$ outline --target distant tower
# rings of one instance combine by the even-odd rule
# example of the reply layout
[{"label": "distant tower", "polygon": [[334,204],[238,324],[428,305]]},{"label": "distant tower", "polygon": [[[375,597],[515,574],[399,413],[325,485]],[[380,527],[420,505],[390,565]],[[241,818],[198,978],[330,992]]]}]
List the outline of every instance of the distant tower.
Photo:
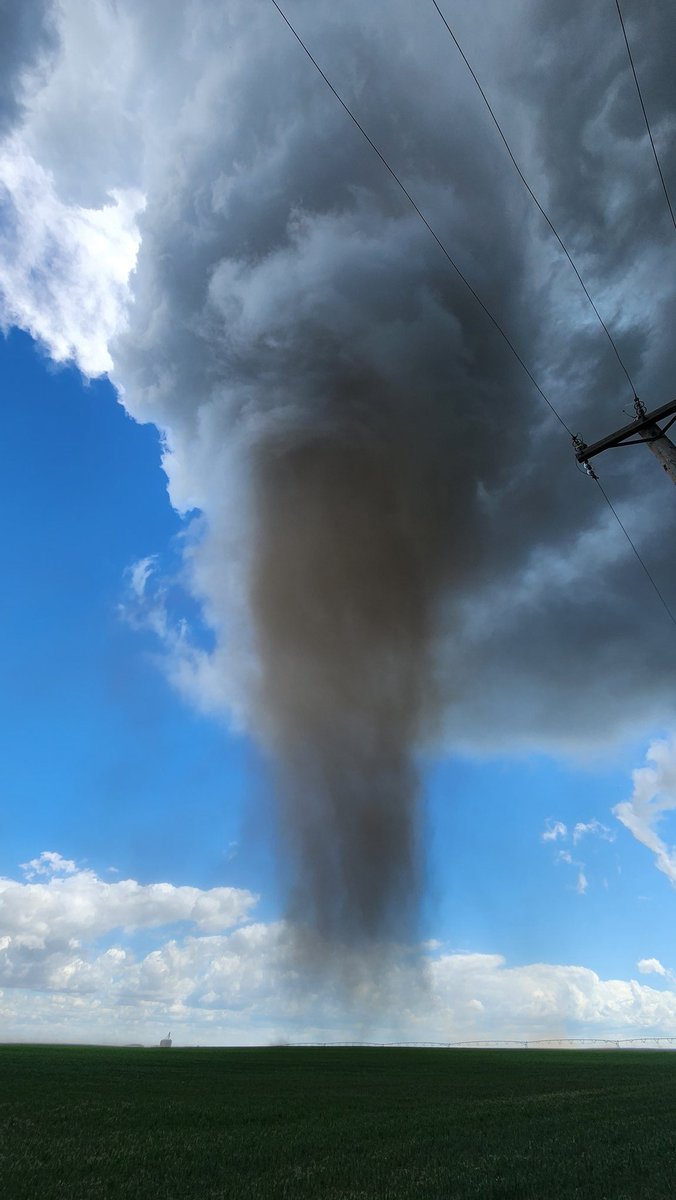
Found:
[{"label": "distant tower", "polygon": [[167,1038],[160,1040],[160,1048],[171,1048],[172,1046],[171,1034],[169,1032]]}]

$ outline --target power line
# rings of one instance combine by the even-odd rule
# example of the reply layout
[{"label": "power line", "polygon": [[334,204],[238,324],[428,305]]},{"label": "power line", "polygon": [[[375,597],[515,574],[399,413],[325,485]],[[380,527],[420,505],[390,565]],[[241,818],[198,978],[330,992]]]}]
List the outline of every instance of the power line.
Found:
[{"label": "power line", "polygon": [[[343,109],[368,143],[424,224],[451,266],[473,296],[485,314],[502,337],[528,377],[559,423],[573,439],[573,434],[533,376],[507,334],[485,304],[459,267],[399,177],[348,106],[322,69],[276,0],[270,0],[298,43]],[[625,527],[598,479],[596,480],[605,500],[628,541],[634,553],[671,621],[676,625],[676,618],[654,580]]]},{"label": "power line", "polygon": [[311,62],[339,103],[380,160],[424,224],[451,266],[475,299],[487,317],[502,337],[531,382],[560,424],[572,438],[572,432],[536,380],[502,326],[486,305],[460,268],[404,184],[343,99],[322,69],[276,0],[270,0]]},{"label": "power line", "polygon": [[628,531],[604,489],[598,477],[594,476],[596,482],[605,500],[626,538],[635,556],[643,570],[660,602],[672,623],[676,626],[676,616],[655,581],[650,571],[635,545]]},{"label": "power line", "polygon": [[[513,153],[510,145],[482,86],[454,32],[436,0],[431,1],[473,79],[511,160],[522,182],[556,239],[569,262],[587,298],[605,333],[619,363],[636,397],[635,385],[621,357],[616,344],[597,308],[572,257],[552,221],[528,183]],[[672,623],[676,624],[676,617],[665,599],[598,478],[595,474],[594,477],[604,498],[626,538],[632,550]],[[618,0],[616,0],[617,7],[637,88],[653,151],[669,208],[673,221],[674,216],[655,148],[633,62]]]},{"label": "power line", "polygon": [[505,147],[515,169],[527,191],[552,232],[574,272],[582,288],[587,299],[603,329],[620,366],[632,390],[632,396],[636,396],[636,388],[616,344],[593,299],[571,255],[549,216],[533,191],[523,173],[513,153],[510,145],[482,86],[474,70],[466,56],[454,32],[436,0],[431,1],[472,77]]},{"label": "power line", "polygon": [[650,142],[667,204],[675,229],[676,227],[676,217],[669,196],[653,138],[644,102],[631,51],[620,6],[619,0],[615,0],[617,10],[631,67]]}]

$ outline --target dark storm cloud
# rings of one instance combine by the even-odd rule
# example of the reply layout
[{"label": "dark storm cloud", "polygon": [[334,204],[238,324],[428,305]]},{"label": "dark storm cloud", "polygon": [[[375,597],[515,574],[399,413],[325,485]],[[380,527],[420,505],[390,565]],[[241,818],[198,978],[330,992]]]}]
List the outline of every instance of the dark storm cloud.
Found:
[{"label": "dark storm cloud", "polygon": [[[216,634],[216,649],[180,677],[206,707],[224,697],[275,758],[287,847],[296,867],[295,905],[324,933],[376,937],[406,923],[418,881],[416,756],[422,746],[582,748],[676,716],[669,626],[595,486],[577,471],[568,438],[385,170],[323,83],[271,5],[192,3],[161,22],[162,4],[118,5],[135,51],[124,86],[135,121],[134,158],[125,178],[147,194],[130,327],[113,348],[115,375],[131,413],[166,430],[171,493],[176,505],[203,509],[203,539],[188,554],[192,585]],[[592,438],[623,422],[631,390],[574,278],[513,171],[484,107],[431,3],[366,4],[289,0],[288,14],[573,429]],[[445,5],[533,184],[569,244],[647,405],[663,403],[673,392],[673,249],[639,118],[616,14],[607,2],[488,3],[481,12],[450,0]],[[666,595],[676,602],[676,572],[669,536],[676,499],[643,446],[602,464],[603,476]],[[673,103],[666,46],[672,21],[666,3],[628,6],[628,24],[662,143]],[[96,187],[116,183],[96,158]]]},{"label": "dark storm cloud", "polygon": [[[615,5],[573,3],[533,7],[541,45],[525,87],[539,109],[538,148],[545,164],[552,209],[575,242],[592,254],[605,274],[617,268],[654,241],[667,241],[669,217],[651,151]],[[626,0],[622,6],[634,61],[665,172],[672,183],[676,169],[676,152],[670,131],[674,119],[673,46],[676,35],[676,9],[667,3],[643,4]],[[564,106],[559,102],[564,91],[568,92]]]},{"label": "dark storm cloud", "polygon": [[51,18],[51,6],[48,0],[0,0],[0,136],[5,135],[21,115],[23,105],[25,76],[34,69],[55,50],[56,41]]},{"label": "dark storm cloud", "polygon": [[[212,606],[227,594],[213,556],[228,559],[250,618],[255,680],[249,695],[249,722],[273,754],[295,915],[336,942],[409,931],[419,877],[416,751],[440,738],[477,745],[600,743],[630,721],[673,712],[673,660],[658,651],[666,625],[592,484],[576,472],[568,439],[538,398],[509,351],[275,15],[262,10],[236,27],[229,77],[182,181],[150,203],[138,279],[141,314],[153,314],[152,354],[134,350],[135,324],[119,359],[133,407],[137,375],[168,363],[173,383],[162,392],[161,410],[174,433],[174,452],[212,526],[200,554]],[[292,15],[371,135],[400,173],[468,275],[574,425],[622,421],[627,381],[523,191],[454,52],[423,8],[392,7],[388,28],[376,28],[375,12],[296,4]],[[653,353],[661,315],[623,289],[623,241],[630,240],[631,269],[666,239],[664,225],[646,225],[640,171],[627,183],[627,157],[641,149],[635,122],[618,134],[618,103],[630,104],[621,44],[609,50],[600,35],[605,14],[597,4],[580,13],[586,59],[558,5],[522,11],[521,62],[528,78],[528,124],[541,153],[528,164],[540,181],[638,379]],[[489,31],[473,46],[510,120],[521,100],[513,58],[503,62]],[[644,487],[654,504],[671,500],[650,461],[611,467],[615,498]],[[674,583],[672,556],[660,552],[637,505],[634,526],[664,587]],[[245,472],[245,495],[229,489],[226,443]],[[572,47],[579,90],[571,89],[567,69]],[[636,637],[636,609],[652,612]],[[619,246],[610,244],[620,201]],[[220,670],[237,652],[233,645],[218,661]],[[237,551],[231,531],[246,526]]]}]

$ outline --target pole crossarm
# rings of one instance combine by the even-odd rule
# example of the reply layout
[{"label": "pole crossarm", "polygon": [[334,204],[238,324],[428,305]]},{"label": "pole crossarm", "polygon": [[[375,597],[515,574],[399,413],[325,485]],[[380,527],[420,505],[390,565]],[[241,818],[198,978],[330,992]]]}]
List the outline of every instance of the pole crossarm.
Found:
[{"label": "pole crossarm", "polygon": [[[662,419],[676,413],[676,399],[648,413],[644,414],[615,432],[590,445],[586,445],[581,439],[575,439],[574,445],[576,461],[584,464],[594,457],[607,449],[613,448],[625,444],[626,440],[633,437]],[[660,438],[662,430],[654,435]]]}]

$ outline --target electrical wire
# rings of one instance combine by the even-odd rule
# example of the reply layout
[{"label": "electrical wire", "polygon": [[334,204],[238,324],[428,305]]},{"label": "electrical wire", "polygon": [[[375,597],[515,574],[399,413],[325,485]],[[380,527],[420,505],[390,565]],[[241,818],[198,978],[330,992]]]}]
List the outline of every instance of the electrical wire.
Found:
[{"label": "electrical wire", "polygon": [[676,626],[676,616],[655,581],[648,567],[636,547],[630,535],[597,476],[594,475],[595,480],[607,504],[614,516],[641,567],[671,622]]},{"label": "electrical wire", "polygon": [[[572,432],[533,376],[507,334],[470,283],[399,177],[348,106],[322,69],[276,0],[270,0],[300,46],[343,109],[368,143],[424,224],[453,269],[468,289],[495,328],[499,332],[537,391],[559,423],[572,439]],[[595,478],[600,490],[670,620],[676,625],[676,618],[635,546],[627,530],[597,477]]]},{"label": "electrical wire", "polygon": [[[527,181],[513,153],[510,145],[482,86],[454,32],[436,0],[431,1],[473,79],[516,171],[529,194],[555,237],[572,268],[589,302],[603,329],[632,390],[633,396],[637,395],[635,386],[627,368],[622,359],[616,344],[597,308],[572,257],[548,214],[543,207]],[[656,583],[604,489],[598,477],[594,476],[602,494],[629,543],[632,550],[671,621],[676,625],[676,618]],[[618,0],[615,1],[647,129],[668,207],[675,226],[676,222],[654,143],[633,60]],[[633,445],[650,440],[658,440],[657,437],[622,444]],[[675,416],[658,437],[663,436],[676,418]]]},{"label": "electrical wire", "polygon": [[572,268],[589,303],[602,327],[618,362],[632,390],[632,397],[636,396],[636,388],[609,329],[602,317],[568,249],[549,216],[533,191],[523,173],[514,155],[510,145],[484,90],[475,72],[463,50],[454,32],[436,0],[431,1],[474,81],[514,167],[523,184],[551,231]]},{"label": "electrical wire", "polygon": [[632,71],[640,103],[655,161],[671,218],[676,230],[676,217],[674,213],[657,153],[649,122],[628,39],[619,1],[615,0],[617,10]]},{"label": "electrical wire", "polygon": [[449,251],[404,184],[324,72],[276,0],[270,0],[315,68],[346,113],[368,143],[428,230],[451,266],[470,292],[494,327],[501,336],[533,385],[552,413],[571,438],[572,432],[536,380],[501,324],[486,305],[453,258]]},{"label": "electrical wire", "polygon": [[[636,388],[614,340],[598,310],[571,255],[549,216],[532,190],[520,167],[484,90],[459,41],[436,0],[431,1],[472,77],[512,162],[522,182],[559,244],[570,264],[589,302],[601,325],[636,398]],[[656,583],[596,474],[594,478],[602,494],[670,620],[676,626],[676,617]],[[670,213],[675,226],[676,222],[656,150],[633,61],[619,2],[615,1],[650,141]],[[623,445],[633,445],[655,440],[665,435],[667,429],[676,421],[675,416],[659,434],[652,438],[623,443]]]}]

